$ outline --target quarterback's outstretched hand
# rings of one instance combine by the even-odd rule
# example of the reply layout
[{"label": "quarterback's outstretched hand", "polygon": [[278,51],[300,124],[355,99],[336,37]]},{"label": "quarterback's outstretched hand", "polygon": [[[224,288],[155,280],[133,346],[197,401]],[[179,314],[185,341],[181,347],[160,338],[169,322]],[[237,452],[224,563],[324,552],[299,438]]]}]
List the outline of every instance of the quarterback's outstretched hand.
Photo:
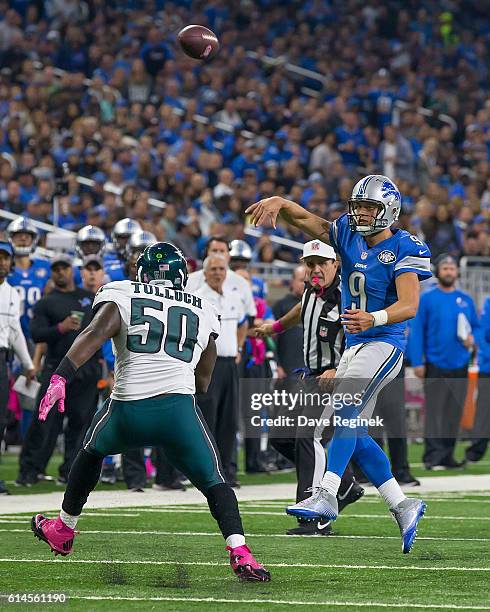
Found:
[{"label": "quarterback's outstretched hand", "polygon": [[279,212],[283,207],[287,200],[278,196],[274,196],[259,201],[247,208],[245,212],[251,215],[250,223],[256,226],[262,225],[269,222],[272,227],[276,229],[276,222]]},{"label": "quarterback's outstretched hand", "polygon": [[60,413],[64,413],[64,402],[66,393],[65,389],[66,385],[66,379],[61,376],[54,374],[51,377],[49,386],[45,394],[40,403],[39,410],[39,415],[38,417],[40,421],[45,421],[52,407],[58,402],[58,410]]}]

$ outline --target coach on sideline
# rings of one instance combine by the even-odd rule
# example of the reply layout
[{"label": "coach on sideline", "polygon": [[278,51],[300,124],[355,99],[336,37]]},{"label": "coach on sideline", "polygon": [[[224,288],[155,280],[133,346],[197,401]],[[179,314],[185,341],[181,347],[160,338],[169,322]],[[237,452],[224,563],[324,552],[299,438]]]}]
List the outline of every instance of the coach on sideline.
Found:
[{"label": "coach on sideline", "polygon": [[203,262],[205,284],[193,294],[203,297],[215,307],[221,322],[221,329],[216,344],[218,356],[207,393],[196,396],[197,402],[216,441],[220,454],[225,477],[231,486],[238,486],[236,478],[236,466],[233,461],[233,455],[238,425],[238,376],[237,363],[240,359],[247,332],[246,317],[242,301],[237,293],[226,288],[225,279],[228,273],[227,266],[228,262],[226,258],[220,255],[209,255]]},{"label": "coach on sideline", "polygon": [[435,262],[438,285],[422,294],[417,314],[412,323],[409,346],[411,362],[417,376],[425,379],[425,450],[423,458],[426,469],[444,469],[462,467],[454,458],[454,450],[466,394],[468,365],[474,345],[474,336],[479,327],[475,305],[470,295],[456,288],[456,283],[458,276],[458,267],[454,258],[448,255],[441,255]]},{"label": "coach on sideline", "polygon": [[[8,283],[6,279],[12,268],[14,255],[12,247],[8,242],[0,241],[0,447],[2,442],[7,420],[7,405],[9,394],[9,382],[7,360],[9,349],[13,349],[23,366],[28,385],[34,376],[33,365],[20,324],[20,300],[18,292]],[[0,494],[8,494],[4,481],[0,479]]]},{"label": "coach on sideline", "polygon": [[[330,246],[318,240],[313,240],[304,244],[302,260],[307,269],[308,281],[301,301],[273,324],[267,323],[257,329],[256,334],[261,337],[283,332],[303,321],[303,351],[306,368],[305,378],[333,379],[345,345],[344,331],[340,321],[341,307],[340,280],[335,250]],[[271,438],[271,445],[288,459],[296,464],[298,482],[296,498],[297,502],[308,497],[312,488],[318,485],[326,470],[326,454],[320,437],[301,431],[298,427],[295,438]],[[338,496],[340,510],[361,497],[364,491],[355,481],[351,471],[348,467],[342,478]],[[332,532],[329,521],[300,521],[298,526],[287,531],[287,535],[327,535]]]},{"label": "coach on sideline", "polygon": [[[228,267],[230,260],[230,246],[227,240],[220,236],[211,236],[207,242],[205,252],[205,258],[211,255],[219,255],[225,259],[227,268],[226,277],[224,283],[224,287],[225,291],[232,291],[237,293],[240,297],[245,314],[252,322],[256,315],[256,308],[251,288],[247,281]],[[188,280],[186,287],[187,292],[194,293],[199,289],[205,285],[205,279],[204,270],[199,270],[190,274]]]}]

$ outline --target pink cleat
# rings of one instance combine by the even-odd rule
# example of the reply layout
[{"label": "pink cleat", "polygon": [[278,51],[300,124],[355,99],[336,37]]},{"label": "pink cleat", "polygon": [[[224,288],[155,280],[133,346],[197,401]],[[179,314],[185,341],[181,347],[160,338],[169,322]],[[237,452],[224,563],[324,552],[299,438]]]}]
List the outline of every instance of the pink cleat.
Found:
[{"label": "pink cleat", "polygon": [[67,556],[72,552],[74,537],[78,532],[64,524],[59,516],[55,519],[49,519],[40,514],[36,514],[31,521],[31,528],[37,538],[46,542],[51,547],[51,551],[55,553],[55,557],[59,554],[63,556]]},{"label": "pink cleat", "polygon": [[253,581],[267,582],[271,580],[270,573],[261,565],[254,558],[248,546],[244,545],[234,548],[226,547],[226,550],[230,552],[230,564],[234,572],[241,581]]}]

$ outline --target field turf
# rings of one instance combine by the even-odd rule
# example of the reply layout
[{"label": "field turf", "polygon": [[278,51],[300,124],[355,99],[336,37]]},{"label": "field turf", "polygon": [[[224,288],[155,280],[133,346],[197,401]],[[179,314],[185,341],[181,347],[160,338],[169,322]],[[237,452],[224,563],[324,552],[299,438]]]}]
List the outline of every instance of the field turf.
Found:
[{"label": "field turf", "polygon": [[335,525],[336,536],[306,538],[285,536],[285,530],[295,522],[282,511],[288,500],[242,502],[241,507],[249,544],[259,560],[270,569],[274,580],[268,584],[240,584],[229,568],[223,542],[204,504],[164,507],[123,508],[86,511],[79,522],[80,535],[75,539],[75,552],[67,559],[55,560],[47,545],[36,540],[29,528],[30,513],[0,516],[0,593],[65,593],[68,604],[42,605],[12,604],[0,599],[0,609],[139,610],[319,610],[419,610],[441,609],[490,610],[488,591],[490,580],[490,495],[433,493],[424,495],[429,507],[411,555],[402,555],[398,530],[379,498],[369,496],[347,509]]}]

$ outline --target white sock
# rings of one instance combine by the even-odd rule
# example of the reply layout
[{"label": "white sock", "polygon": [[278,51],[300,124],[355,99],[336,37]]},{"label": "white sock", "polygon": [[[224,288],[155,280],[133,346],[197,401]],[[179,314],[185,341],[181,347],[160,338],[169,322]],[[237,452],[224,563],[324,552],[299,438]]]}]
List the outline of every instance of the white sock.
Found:
[{"label": "white sock", "polygon": [[385,501],[388,505],[390,509],[394,508],[400,503],[406,499],[406,497],[401,489],[399,485],[394,477],[393,477],[378,487],[378,490],[381,496]]},{"label": "white sock", "polygon": [[228,547],[233,548],[234,548],[245,545],[245,539],[244,535],[238,534],[232,534],[226,538],[226,543]]},{"label": "white sock", "polygon": [[78,519],[80,515],[76,516],[71,515],[67,513],[63,510],[61,510],[60,513],[60,518],[63,523],[67,526],[72,529],[75,529]]},{"label": "white sock", "polygon": [[327,490],[331,494],[336,496],[341,482],[341,478],[336,474],[330,471],[327,471],[324,476],[321,482],[321,487]]}]

